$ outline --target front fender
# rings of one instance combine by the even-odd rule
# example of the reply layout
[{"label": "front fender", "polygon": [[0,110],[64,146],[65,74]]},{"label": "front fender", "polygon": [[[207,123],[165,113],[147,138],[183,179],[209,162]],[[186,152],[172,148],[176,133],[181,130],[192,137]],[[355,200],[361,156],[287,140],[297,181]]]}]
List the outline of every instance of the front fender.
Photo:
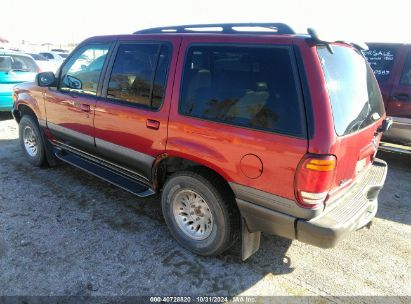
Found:
[{"label": "front fender", "polygon": [[34,83],[30,82],[28,83],[23,83],[15,86],[14,88],[13,97],[14,101],[13,108],[13,115],[18,123],[25,111],[33,112],[33,113],[39,121],[46,121],[46,115],[43,96],[44,88],[39,87]]}]

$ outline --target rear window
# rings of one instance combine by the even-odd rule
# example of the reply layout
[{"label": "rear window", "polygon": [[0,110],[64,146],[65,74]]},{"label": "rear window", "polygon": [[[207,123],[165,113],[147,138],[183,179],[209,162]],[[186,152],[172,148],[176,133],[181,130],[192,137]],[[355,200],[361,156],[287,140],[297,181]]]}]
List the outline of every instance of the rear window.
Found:
[{"label": "rear window", "polygon": [[333,114],[335,130],[338,135],[341,136],[355,132],[373,123],[378,118],[384,114],[384,107],[380,91],[372,70],[360,53],[348,47],[340,46],[333,46],[333,55],[326,48],[321,46],[316,48],[318,53],[326,80],[328,93],[331,104]]},{"label": "rear window", "polygon": [[54,59],[53,55],[49,53],[40,53],[41,55],[48,59],[52,59],[50,60]]},{"label": "rear window", "polygon": [[411,86],[411,51],[410,51],[407,56],[404,66],[401,76],[400,83],[401,85],[410,86]]},{"label": "rear window", "polygon": [[47,61],[49,60],[45,57],[39,54],[30,53],[29,55],[35,59],[35,60],[40,61]]},{"label": "rear window", "polygon": [[379,82],[383,82],[388,81],[389,77],[391,73],[395,58],[396,54],[396,49],[389,47],[370,47],[369,50],[363,52],[373,70],[376,77]]},{"label": "rear window", "polygon": [[0,55],[0,71],[9,71],[14,70],[12,71],[27,72],[37,72],[37,67],[33,59],[29,57],[11,54],[7,55]]},{"label": "rear window", "polygon": [[293,63],[289,48],[285,47],[250,46],[202,46],[198,45],[189,48],[185,63],[180,104],[180,113],[186,115],[223,123],[255,129],[264,130],[300,137],[305,136],[303,114],[296,82]]}]

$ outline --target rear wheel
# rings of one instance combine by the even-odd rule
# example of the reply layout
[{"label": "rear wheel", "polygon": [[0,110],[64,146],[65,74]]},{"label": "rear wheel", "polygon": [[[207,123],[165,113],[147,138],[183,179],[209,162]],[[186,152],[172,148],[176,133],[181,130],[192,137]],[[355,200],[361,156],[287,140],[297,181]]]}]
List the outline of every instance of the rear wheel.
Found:
[{"label": "rear wheel", "polygon": [[171,176],[165,185],[162,196],[162,208],[164,217],[169,228],[172,234],[179,243],[185,248],[197,254],[207,256],[217,255],[228,249],[234,242],[237,238],[239,230],[239,214],[234,202],[234,198],[232,194],[217,177],[211,173],[199,171],[199,172],[186,171],[177,173]]},{"label": "rear wheel", "polygon": [[43,140],[37,123],[33,117],[28,115],[26,115],[21,118],[19,125],[19,135],[20,143],[28,161],[33,165],[39,167],[44,165],[46,161],[46,157],[45,152]]}]

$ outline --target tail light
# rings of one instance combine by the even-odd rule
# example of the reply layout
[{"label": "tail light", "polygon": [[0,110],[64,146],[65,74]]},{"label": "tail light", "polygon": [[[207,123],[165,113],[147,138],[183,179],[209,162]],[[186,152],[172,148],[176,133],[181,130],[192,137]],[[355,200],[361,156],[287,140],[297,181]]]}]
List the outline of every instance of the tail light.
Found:
[{"label": "tail light", "polygon": [[314,208],[318,205],[324,202],[327,197],[329,190],[330,190],[334,175],[336,166],[336,158],[332,155],[319,155],[307,154],[302,160],[299,165],[296,175],[295,187],[296,195],[299,204],[307,208]]}]

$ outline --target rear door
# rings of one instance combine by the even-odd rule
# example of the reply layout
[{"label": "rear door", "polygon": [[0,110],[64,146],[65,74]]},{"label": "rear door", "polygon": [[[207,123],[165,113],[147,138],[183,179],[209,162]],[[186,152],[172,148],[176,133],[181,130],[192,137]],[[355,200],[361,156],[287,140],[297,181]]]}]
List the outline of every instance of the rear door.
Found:
[{"label": "rear door", "polygon": [[317,52],[323,69],[332,111],[335,132],[337,136],[330,152],[337,156],[337,167],[334,185],[336,187],[347,185],[352,181],[372,162],[378,147],[380,135],[375,136],[376,130],[385,116],[384,105],[378,84],[372,70],[360,52],[346,45],[334,45],[332,54],[325,46],[317,46]]},{"label": "rear door", "polygon": [[97,152],[102,158],[128,168],[147,181],[151,178],[151,170],[155,157],[165,152],[167,137],[167,126],[176,57],[181,39],[166,37],[162,40],[157,39],[154,41],[147,36],[138,36],[134,35],[119,41],[105,77],[102,98],[98,100],[95,111],[95,140]]},{"label": "rear door", "polygon": [[254,193],[256,189],[294,200],[294,174],[299,162],[307,150],[307,143],[304,112],[299,87],[295,60],[293,54],[290,40],[255,38],[213,37],[212,42],[204,37],[184,37],[179,59],[182,64],[177,71],[174,87],[173,101],[170,113],[169,136],[167,147],[167,154],[192,160],[203,164],[217,171],[228,181],[234,183],[233,188],[239,187],[249,194]]}]

